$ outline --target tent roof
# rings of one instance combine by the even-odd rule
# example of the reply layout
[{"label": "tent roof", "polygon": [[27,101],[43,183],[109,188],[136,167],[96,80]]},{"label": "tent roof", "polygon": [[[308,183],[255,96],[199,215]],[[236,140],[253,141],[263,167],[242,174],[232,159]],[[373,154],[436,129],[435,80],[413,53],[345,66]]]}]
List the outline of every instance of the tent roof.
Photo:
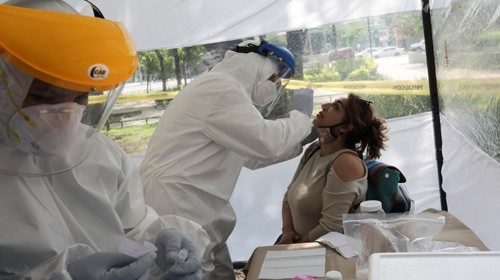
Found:
[{"label": "tent roof", "polygon": [[[421,0],[381,0],[377,1],[355,0],[255,0],[251,2],[247,1],[223,0],[204,1],[194,0],[150,0],[146,1],[128,0],[95,0],[94,2],[102,11],[107,18],[122,22],[132,34],[137,50],[147,50],[163,48],[173,48],[219,42],[290,30],[310,28],[372,16],[401,12],[421,10]],[[433,9],[447,6],[453,0],[434,0],[431,5]],[[82,7],[87,4],[83,1],[69,0],[73,5]]]}]

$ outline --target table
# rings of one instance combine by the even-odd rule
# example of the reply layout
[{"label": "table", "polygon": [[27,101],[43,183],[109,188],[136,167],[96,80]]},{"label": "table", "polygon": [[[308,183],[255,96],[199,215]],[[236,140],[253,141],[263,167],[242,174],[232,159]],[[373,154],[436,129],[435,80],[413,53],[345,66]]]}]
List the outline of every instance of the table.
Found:
[{"label": "table", "polygon": [[[451,214],[447,212],[433,209],[429,209],[425,212],[437,213],[443,215],[445,218],[445,225],[441,233],[436,236],[433,240],[458,242],[466,246],[475,247],[482,251],[488,251],[488,249],[480,239],[465,225]],[[318,248],[323,246],[313,241],[308,243],[304,243],[283,245],[265,246],[256,248],[251,256],[251,261],[248,265],[247,280],[255,280],[257,279],[267,251],[273,251],[292,250]],[[344,280],[355,280],[355,268],[356,258],[346,259],[341,256],[335,251],[328,248],[327,249],[325,264],[326,271],[333,270],[341,271]]]}]

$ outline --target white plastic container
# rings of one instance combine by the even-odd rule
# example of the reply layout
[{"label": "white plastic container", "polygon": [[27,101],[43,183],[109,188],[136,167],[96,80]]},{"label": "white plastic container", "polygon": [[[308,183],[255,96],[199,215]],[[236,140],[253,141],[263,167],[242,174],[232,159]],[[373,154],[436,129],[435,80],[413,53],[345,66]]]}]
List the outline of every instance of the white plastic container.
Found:
[{"label": "white plastic container", "polygon": [[382,205],[380,201],[374,200],[367,200],[362,202],[361,203],[359,207],[361,213],[385,213],[382,208]]},{"label": "white plastic container", "polygon": [[333,270],[329,271],[325,274],[325,280],[342,280],[342,275],[339,271]]}]

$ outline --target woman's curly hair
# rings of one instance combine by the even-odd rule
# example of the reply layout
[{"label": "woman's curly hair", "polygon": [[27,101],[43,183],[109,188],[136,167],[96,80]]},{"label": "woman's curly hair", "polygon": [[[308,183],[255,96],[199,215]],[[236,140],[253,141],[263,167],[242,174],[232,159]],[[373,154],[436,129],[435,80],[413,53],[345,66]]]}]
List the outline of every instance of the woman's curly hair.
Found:
[{"label": "woman's curly hair", "polygon": [[385,149],[385,143],[387,140],[387,129],[385,120],[376,116],[370,101],[363,100],[358,96],[352,93],[348,95],[347,102],[345,106],[346,119],[354,128],[343,136],[348,148],[352,149],[357,152],[360,157],[363,158],[363,154],[366,149],[366,159],[378,159],[381,155],[381,150]]}]

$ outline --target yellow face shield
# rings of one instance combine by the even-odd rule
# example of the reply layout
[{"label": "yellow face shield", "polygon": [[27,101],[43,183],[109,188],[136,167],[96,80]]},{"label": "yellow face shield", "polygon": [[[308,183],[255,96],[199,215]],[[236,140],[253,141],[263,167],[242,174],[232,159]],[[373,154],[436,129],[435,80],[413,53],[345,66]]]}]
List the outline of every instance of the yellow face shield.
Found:
[{"label": "yellow face shield", "polygon": [[119,23],[103,19],[71,14],[29,9],[5,5],[0,5],[0,55],[22,70],[34,77],[59,87],[82,92],[111,90],[126,81],[135,71],[137,64],[136,52],[124,27]]},{"label": "yellow face shield", "polygon": [[[0,4],[0,152],[2,156],[0,163],[0,172],[33,176],[59,173],[73,168],[83,162],[92,152],[94,145],[99,139],[97,132],[102,129],[126,81],[135,71],[137,64],[136,52],[125,29],[118,23],[107,20],[80,15],[23,8]],[[99,102],[90,102],[90,98],[99,95]]]}]

